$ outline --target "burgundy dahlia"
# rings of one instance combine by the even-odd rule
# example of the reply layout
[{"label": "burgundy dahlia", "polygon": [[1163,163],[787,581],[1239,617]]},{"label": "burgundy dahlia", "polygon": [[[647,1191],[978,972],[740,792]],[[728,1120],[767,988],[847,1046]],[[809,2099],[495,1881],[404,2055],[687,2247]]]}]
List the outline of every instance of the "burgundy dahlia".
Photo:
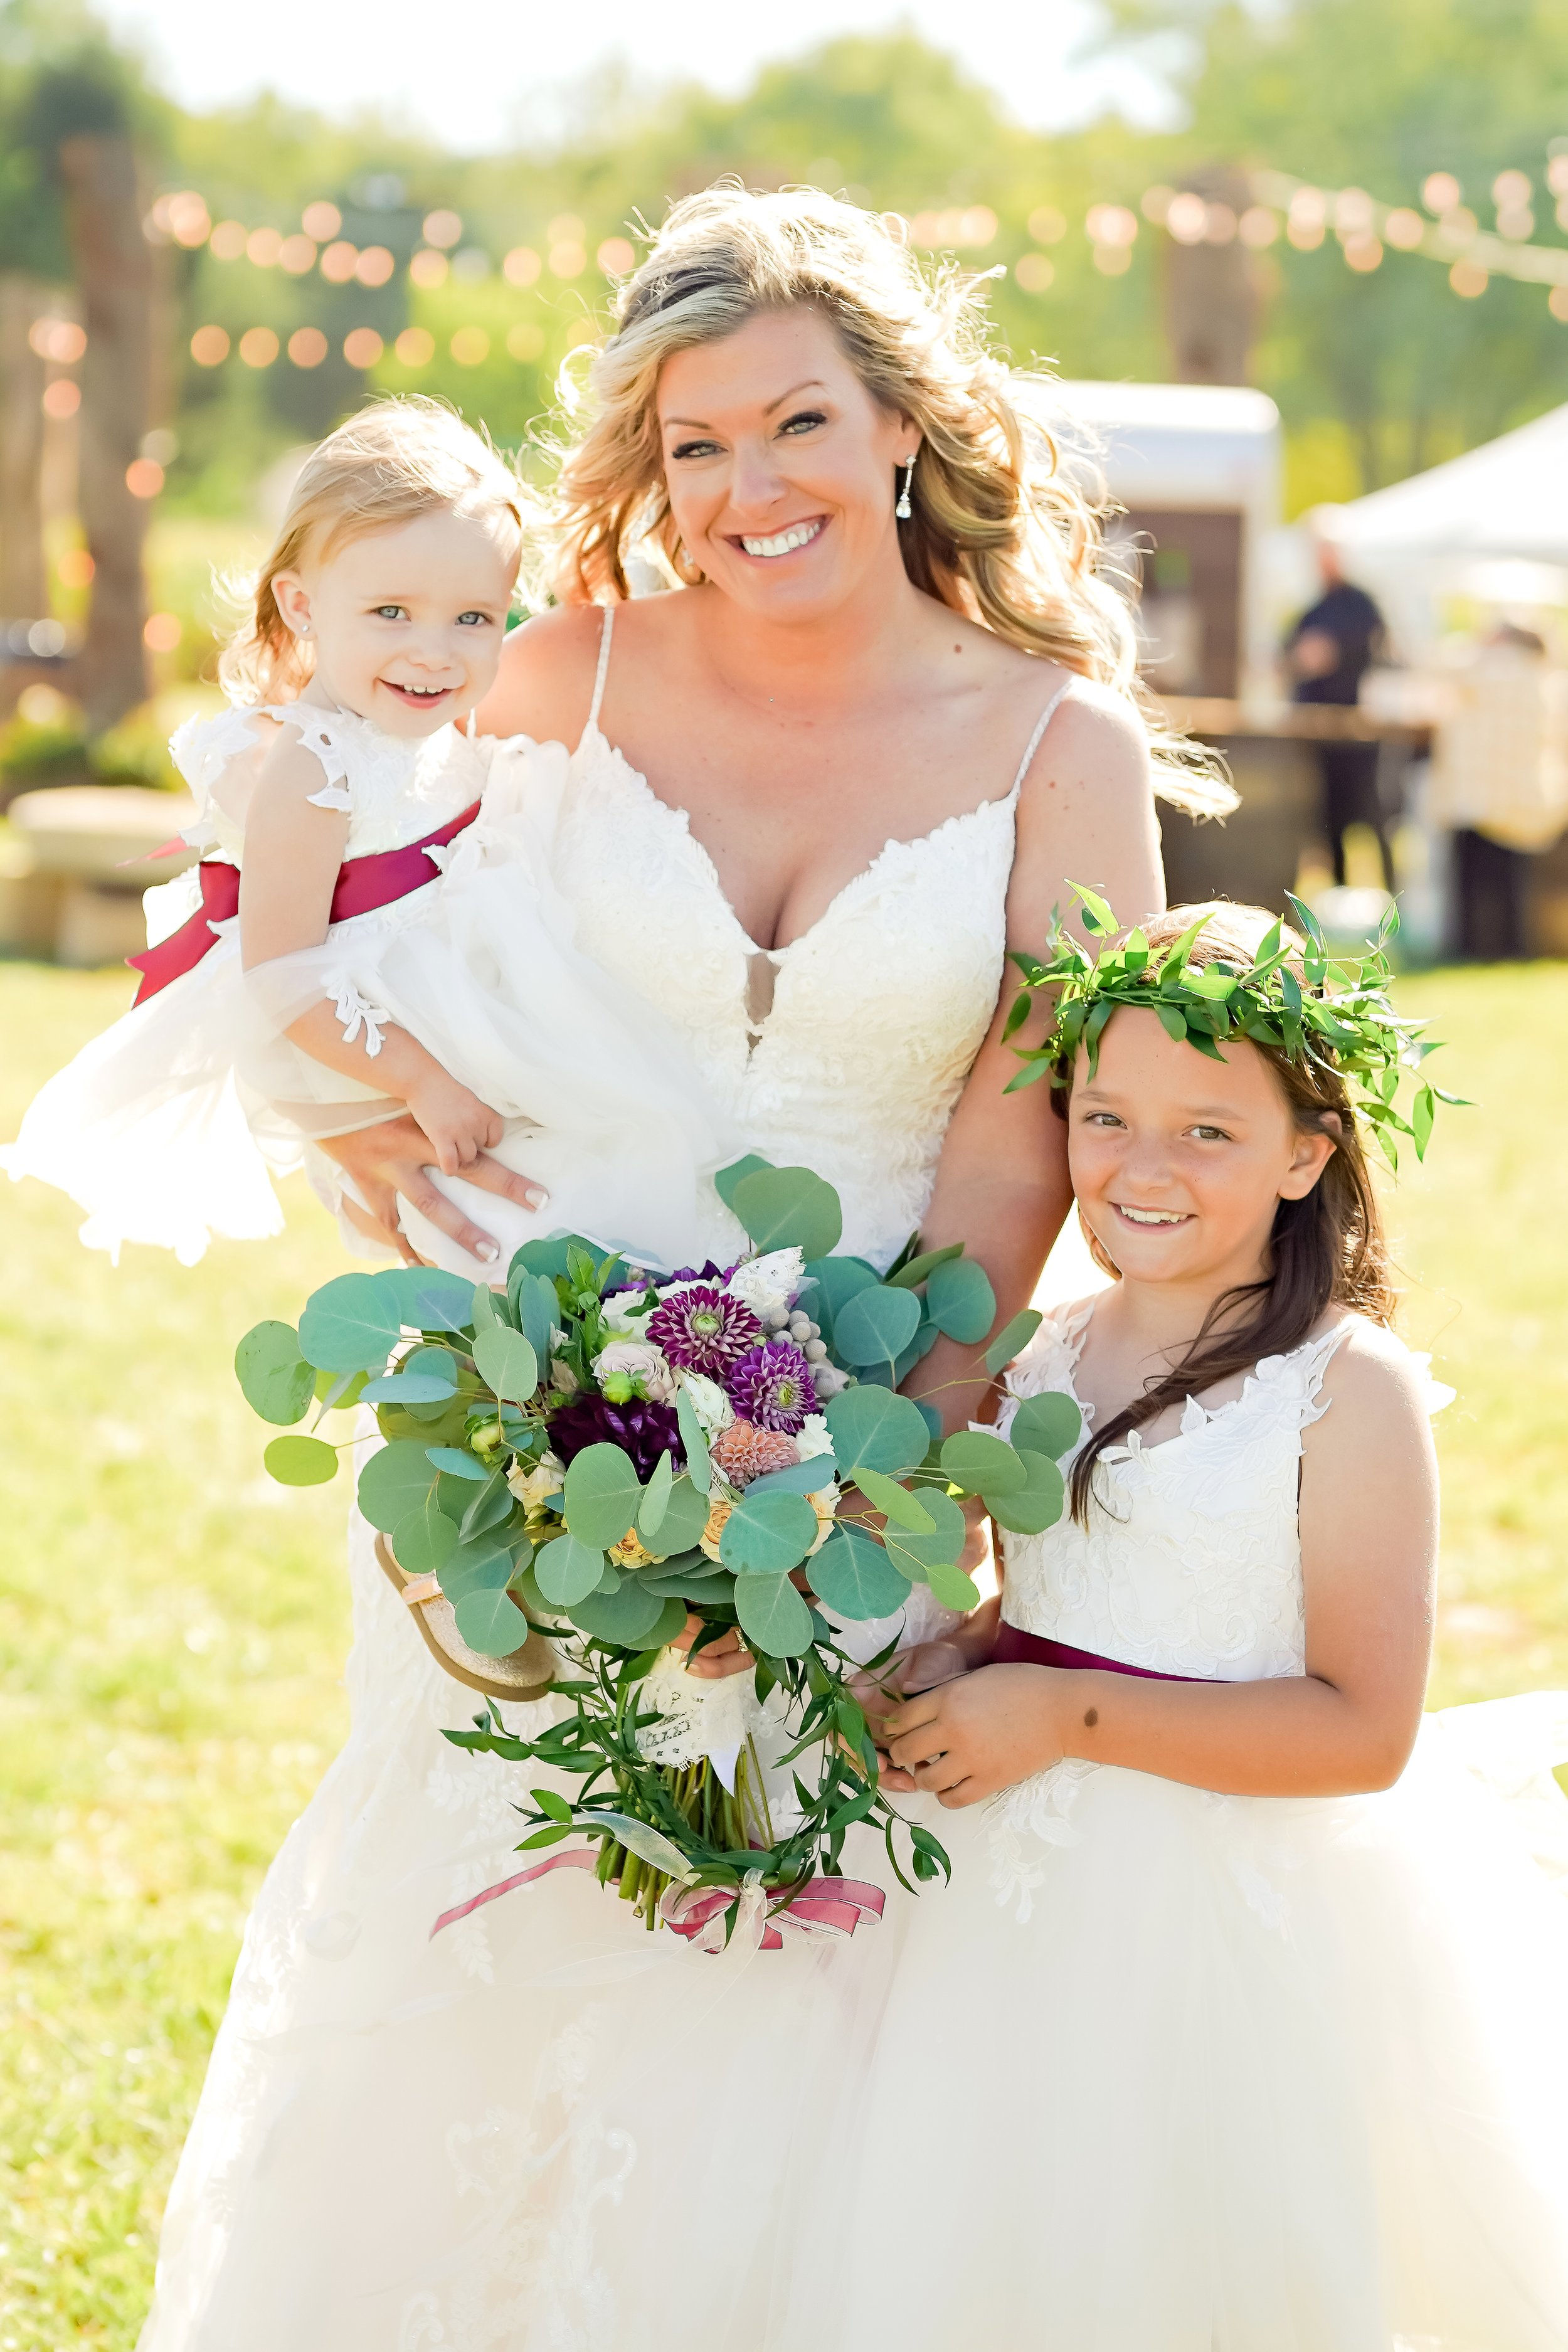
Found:
[{"label": "burgundy dahlia", "polygon": [[799,1348],[785,1339],[773,1339],[742,1354],[724,1376],[724,1386],[738,1414],[754,1427],[793,1434],[799,1431],[806,1416],[817,1410],[818,1401],[809,1361]]},{"label": "burgundy dahlia", "polygon": [[683,1459],[676,1412],[665,1403],[635,1397],[620,1404],[595,1393],[580,1393],[552,1415],[549,1423],[550,1444],[564,1465],[592,1444],[607,1443],[620,1445],[634,1461],[639,1479],[647,1480],[663,1453],[670,1455],[678,1471]]},{"label": "burgundy dahlia", "polygon": [[762,1326],[743,1301],[715,1286],[697,1284],[665,1300],[647,1319],[644,1335],[660,1349],[669,1363],[722,1381],[730,1367],[760,1338]]}]

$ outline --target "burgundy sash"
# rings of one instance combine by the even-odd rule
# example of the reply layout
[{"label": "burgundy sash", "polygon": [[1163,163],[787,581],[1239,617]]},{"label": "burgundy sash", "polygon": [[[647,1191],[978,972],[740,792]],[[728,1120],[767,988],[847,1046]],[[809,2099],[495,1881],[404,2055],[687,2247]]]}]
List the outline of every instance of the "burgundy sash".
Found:
[{"label": "burgundy sash", "polygon": [[1194,1683],[1212,1679],[1207,1677],[1190,1677],[1142,1667],[1121,1660],[1092,1654],[1050,1639],[1031,1634],[1003,1621],[990,1661],[994,1664],[1029,1663],[1069,1669],[1090,1669],[1148,1679],[1162,1679],[1183,1683]]},{"label": "burgundy sash", "polygon": [[[330,919],[336,922],[385,907],[437,877],[442,868],[427,852],[446,845],[475,821],[480,806],[479,801],[417,841],[395,849],[349,859],[341,866],[331,898]],[[202,860],[197,867],[202,905],[178,929],[155,946],[125,960],[143,975],[134,1003],[138,1006],[199,963],[216,942],[213,924],[233,919],[238,913],[240,879],[238,868],[225,862]],[[173,843],[156,855],[168,854],[181,845]]]}]

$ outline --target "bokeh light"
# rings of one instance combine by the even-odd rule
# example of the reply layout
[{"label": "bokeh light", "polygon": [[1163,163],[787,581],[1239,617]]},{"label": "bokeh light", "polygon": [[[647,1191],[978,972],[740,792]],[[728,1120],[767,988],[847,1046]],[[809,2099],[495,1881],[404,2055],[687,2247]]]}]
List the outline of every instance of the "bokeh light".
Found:
[{"label": "bokeh light", "polygon": [[226,262],[239,259],[246,251],[247,233],[244,225],[237,220],[228,219],[219,223],[213,228],[208,242],[208,249],[216,258]]},{"label": "bokeh light", "polygon": [[1169,233],[1178,243],[1194,246],[1204,242],[1207,234],[1209,207],[1205,199],[1194,192],[1185,191],[1173,195],[1166,211],[1165,225]]},{"label": "bokeh light", "polygon": [[384,338],[375,331],[366,326],[352,330],[345,338],[342,348],[344,359],[351,367],[360,370],[371,369],[380,361],[384,348]]},{"label": "bokeh light", "polygon": [[467,326],[458,330],[451,338],[450,352],[453,359],[458,365],[472,366],[481,364],[489,356],[490,346],[489,337],[483,330],[475,326]]},{"label": "bokeh light", "polygon": [[239,357],[246,365],[257,369],[267,367],[276,362],[279,347],[279,337],[271,328],[258,325],[248,330],[241,336],[238,345]]},{"label": "bokeh light", "polygon": [[329,245],[321,254],[320,268],[321,276],[331,284],[345,284],[353,278],[359,256],[357,247],[352,242],[338,240]]},{"label": "bokeh light", "polygon": [[302,234],[296,233],[283,239],[278,254],[278,266],[288,274],[298,276],[307,273],[314,266],[317,256],[317,247],[313,240]]},{"label": "bokeh light", "polygon": [[587,256],[583,245],[577,241],[563,240],[552,244],[548,257],[548,265],[552,274],[563,279],[570,279],[581,275],[586,266]]},{"label": "bokeh light", "polygon": [[1026,292],[1039,294],[1048,290],[1054,281],[1055,268],[1053,262],[1045,254],[1032,251],[1022,255],[1015,266],[1014,275],[1018,285]]},{"label": "bokeh light", "polygon": [[289,338],[287,348],[289,358],[298,367],[308,369],[320,365],[327,357],[329,347],[327,337],[320,329],[310,326],[297,330]]},{"label": "bokeh light", "polygon": [[1352,269],[1363,274],[1368,274],[1379,267],[1384,257],[1384,247],[1375,236],[1369,232],[1350,236],[1342,242],[1345,262]]},{"label": "bokeh light", "polygon": [[1411,251],[1418,248],[1426,233],[1426,225],[1419,214],[1411,207],[1396,207],[1389,212],[1384,220],[1383,233],[1386,242],[1399,250]]},{"label": "bokeh light", "polygon": [[463,225],[460,215],[449,209],[437,209],[427,215],[423,222],[423,233],[426,243],[436,247],[448,249],[456,246],[461,237]]},{"label": "bokeh light", "polygon": [[150,651],[162,654],[171,653],[177,649],[183,636],[183,625],[178,614],[167,612],[159,612],[149,615],[144,625],[142,634],[143,641]]},{"label": "bokeh light", "polygon": [[1452,173],[1437,171],[1429,174],[1423,184],[1422,200],[1427,210],[1436,216],[1440,217],[1458,205],[1463,193],[1461,184]]},{"label": "bokeh light", "polygon": [[502,273],[510,284],[525,288],[536,282],[541,274],[542,264],[539,253],[531,247],[521,246],[509,250],[502,262]]},{"label": "bokeh light", "polygon": [[434,337],[423,328],[412,327],[404,331],[396,339],[394,348],[397,359],[402,365],[413,369],[419,369],[428,365],[434,357],[436,346]]},{"label": "bokeh light", "polygon": [[76,415],[79,409],[81,398],[80,388],[73,379],[61,378],[47,385],[41,396],[41,406],[45,415],[55,421],[63,421]]},{"label": "bokeh light", "polygon": [[73,364],[83,356],[87,346],[86,331],[74,320],[46,316],[34,321],[28,331],[28,343],[37,355],[58,364]]},{"label": "bokeh light", "polygon": [[616,236],[605,239],[598,247],[595,257],[599,268],[608,276],[620,277],[630,275],[636,265],[636,253],[631,242],[624,236]]},{"label": "bokeh light", "polygon": [[424,247],[415,251],[409,265],[409,276],[414,285],[426,289],[438,287],[446,281],[449,271],[449,263],[445,254],[432,247]]},{"label": "bokeh light", "polygon": [[1568,322],[1568,285],[1559,285],[1552,288],[1548,297],[1548,306],[1552,315],[1560,321]]},{"label": "bokeh light", "polygon": [[264,226],[252,231],[247,239],[246,253],[254,267],[269,268],[276,264],[283,243],[282,236],[275,227]]},{"label": "bokeh light", "polygon": [[151,458],[139,457],[125,469],[125,483],[132,495],[139,499],[149,500],[158,496],[164,485],[164,472],[163,467]]},{"label": "bokeh light", "polygon": [[66,549],[59,556],[56,568],[62,585],[70,590],[81,590],[90,585],[96,571],[96,562],[87,549],[79,546]]},{"label": "bokeh light", "polygon": [[1265,250],[1278,239],[1280,226],[1278,215],[1268,205],[1255,205],[1244,210],[1238,221],[1238,235],[1243,244],[1255,252]]},{"label": "bokeh light", "polygon": [[216,367],[227,358],[231,346],[229,334],[223,327],[208,323],[197,329],[192,336],[190,346],[191,356],[197,364],[205,367]]},{"label": "bokeh light", "polygon": [[356,261],[353,274],[358,282],[368,287],[378,287],[387,282],[393,275],[395,265],[394,256],[388,247],[374,244],[361,251]]},{"label": "bokeh light", "polygon": [[506,346],[509,355],[514,360],[525,362],[537,360],[542,353],[545,341],[542,329],[533,322],[518,322],[509,329],[506,339]]},{"label": "bokeh light", "polygon": [[1533,192],[1532,184],[1528,174],[1515,167],[1500,172],[1492,183],[1491,193],[1493,203],[1500,214],[1529,206]]},{"label": "bokeh light", "polygon": [[1475,261],[1461,259],[1454,264],[1449,272],[1449,283],[1455,293],[1466,299],[1475,299],[1486,292],[1489,281],[1487,270]]},{"label": "bokeh light", "polygon": [[329,242],[337,236],[342,227],[342,214],[337,205],[328,200],[316,200],[306,205],[301,215],[301,226],[304,233],[319,244]]}]

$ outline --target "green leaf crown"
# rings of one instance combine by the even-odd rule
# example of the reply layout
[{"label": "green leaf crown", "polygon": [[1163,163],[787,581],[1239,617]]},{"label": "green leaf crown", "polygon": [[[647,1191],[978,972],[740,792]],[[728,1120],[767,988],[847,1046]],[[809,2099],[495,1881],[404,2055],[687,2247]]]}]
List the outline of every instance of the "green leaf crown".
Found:
[{"label": "green leaf crown", "polygon": [[[1409,1138],[1418,1159],[1424,1158],[1438,1100],[1456,1105],[1465,1100],[1420,1077],[1421,1064],[1437,1045],[1420,1036],[1426,1024],[1398,1014],[1388,992],[1394,973],[1385,950],[1399,920],[1391,906],[1371,950],[1360,959],[1331,961],[1321,927],[1309,908],[1287,893],[1303,936],[1299,945],[1276,920],[1245,968],[1220,958],[1199,966],[1191,961],[1194,942],[1218,909],[1205,909],[1166,950],[1155,950],[1137,927],[1116,945],[1121,927],[1108,902],[1089,889],[1072,883],[1085,930],[1110,942],[1094,954],[1055,922],[1045,959],[1014,953],[1026,984],[1010,1013],[1005,1034],[1011,1038],[1026,1020],[1037,990],[1057,991],[1054,1025],[1039,1046],[1016,1049],[1024,1066],[1009,1084],[1009,1093],[1047,1076],[1053,1087],[1068,1085],[1078,1051],[1085,1050],[1092,1076],[1106,1024],[1121,1005],[1154,1011],[1170,1036],[1216,1060],[1226,1038],[1243,1037],[1342,1078],[1391,1166],[1397,1167],[1396,1134]],[[1415,1082],[1406,1114],[1397,1107],[1400,1087],[1407,1077]]]}]

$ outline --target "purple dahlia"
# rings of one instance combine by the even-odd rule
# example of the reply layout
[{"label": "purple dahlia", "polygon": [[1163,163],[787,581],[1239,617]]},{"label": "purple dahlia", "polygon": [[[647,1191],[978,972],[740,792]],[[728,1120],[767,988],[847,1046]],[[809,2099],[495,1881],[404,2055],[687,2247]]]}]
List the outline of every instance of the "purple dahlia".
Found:
[{"label": "purple dahlia", "polygon": [[799,1431],[806,1416],[819,1408],[810,1361],[799,1348],[785,1339],[772,1339],[741,1356],[724,1376],[724,1387],[739,1416],[755,1427],[792,1434]]},{"label": "purple dahlia", "polygon": [[762,1326],[745,1303],[715,1286],[695,1285],[665,1300],[646,1321],[645,1335],[672,1364],[723,1381],[731,1366],[760,1338]]},{"label": "purple dahlia", "polygon": [[597,1442],[619,1444],[634,1461],[639,1479],[647,1480],[662,1454],[670,1455],[678,1471],[684,1461],[676,1412],[667,1404],[636,1397],[618,1404],[596,1393],[579,1393],[550,1417],[549,1443],[563,1463],[569,1465],[577,1454]]}]

